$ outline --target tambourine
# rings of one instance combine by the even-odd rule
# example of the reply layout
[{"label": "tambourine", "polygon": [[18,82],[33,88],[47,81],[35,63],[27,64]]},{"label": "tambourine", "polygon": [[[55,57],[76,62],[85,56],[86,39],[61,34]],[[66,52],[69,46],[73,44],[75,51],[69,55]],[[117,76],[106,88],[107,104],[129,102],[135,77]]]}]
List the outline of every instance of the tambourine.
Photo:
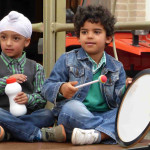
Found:
[{"label": "tambourine", "polygon": [[133,81],[131,85],[129,85],[129,86],[123,97],[117,113],[116,123],[116,127],[117,139],[118,143],[123,147],[129,147],[134,145],[141,141],[148,132],[149,130],[150,132],[150,69],[145,69],[137,74],[133,79]]}]

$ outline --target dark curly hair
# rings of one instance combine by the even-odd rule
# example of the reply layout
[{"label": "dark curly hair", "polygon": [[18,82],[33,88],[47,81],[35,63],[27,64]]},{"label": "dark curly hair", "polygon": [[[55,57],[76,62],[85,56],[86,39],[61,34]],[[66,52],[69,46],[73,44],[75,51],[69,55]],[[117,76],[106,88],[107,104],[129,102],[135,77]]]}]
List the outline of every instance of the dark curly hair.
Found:
[{"label": "dark curly hair", "polygon": [[106,36],[110,36],[114,34],[114,24],[116,23],[116,19],[114,17],[109,11],[109,10],[105,8],[101,5],[96,6],[92,5],[88,5],[90,6],[83,7],[79,6],[75,15],[74,16],[74,24],[75,30],[77,37],[80,37],[80,31],[81,27],[83,27],[85,22],[88,21],[92,23],[100,23],[104,28],[106,32]]}]

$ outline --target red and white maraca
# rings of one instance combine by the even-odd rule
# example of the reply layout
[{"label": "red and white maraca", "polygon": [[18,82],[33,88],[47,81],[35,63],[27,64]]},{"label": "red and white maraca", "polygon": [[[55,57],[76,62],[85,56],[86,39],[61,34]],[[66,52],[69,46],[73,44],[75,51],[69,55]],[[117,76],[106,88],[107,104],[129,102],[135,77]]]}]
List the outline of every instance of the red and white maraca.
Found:
[{"label": "red and white maraca", "polygon": [[76,86],[78,88],[79,88],[90,85],[94,83],[100,82],[101,83],[106,83],[107,79],[108,78],[104,75],[100,75],[102,76],[98,76],[100,77],[96,80],[86,83]]}]

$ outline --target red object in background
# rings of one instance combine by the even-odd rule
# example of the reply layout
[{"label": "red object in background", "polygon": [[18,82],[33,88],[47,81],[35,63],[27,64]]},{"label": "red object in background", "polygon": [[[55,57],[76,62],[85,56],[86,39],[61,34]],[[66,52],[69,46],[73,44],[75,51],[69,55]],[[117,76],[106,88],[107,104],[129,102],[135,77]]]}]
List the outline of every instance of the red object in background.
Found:
[{"label": "red object in background", "polygon": [[[129,33],[122,32],[124,33],[119,32],[121,33],[117,33],[116,32],[115,37],[116,48],[124,51],[138,55],[141,55],[142,52],[150,52],[150,35],[140,35],[139,38],[139,45],[137,46],[133,46],[132,43],[132,33],[127,32]],[[112,42],[109,46],[113,47]]]},{"label": "red object in background", "polygon": [[78,41],[77,37],[73,36],[71,37],[67,36],[69,37],[66,37],[66,47],[72,46],[75,45],[76,47],[76,45],[80,46],[80,42]]},{"label": "red object in background", "polygon": [[[150,68],[150,34],[146,35],[139,35],[139,45],[137,46],[133,46],[132,43],[132,33],[126,32],[120,33],[122,32],[115,34],[115,40],[118,57],[119,61],[120,61],[123,63],[125,70],[138,71],[144,70],[145,69]],[[106,50],[110,55],[114,56],[113,53],[112,46],[113,48],[112,42],[106,49]]]}]

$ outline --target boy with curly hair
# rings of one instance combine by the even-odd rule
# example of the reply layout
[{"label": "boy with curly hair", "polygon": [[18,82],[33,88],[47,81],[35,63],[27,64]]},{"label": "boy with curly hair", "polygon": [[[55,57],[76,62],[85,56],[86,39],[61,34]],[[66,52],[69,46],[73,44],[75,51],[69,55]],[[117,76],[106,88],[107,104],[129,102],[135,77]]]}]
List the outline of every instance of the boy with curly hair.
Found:
[{"label": "boy with curly hair", "polygon": [[[126,76],[122,63],[118,61],[109,55],[104,51],[106,46],[112,41],[112,36],[114,33],[114,29],[115,19],[107,9],[100,5],[101,6],[95,6],[79,7],[74,17],[74,24],[76,33],[79,40],[81,44],[81,48],[75,49],[62,55],[58,60],[55,65],[49,77],[45,82],[42,89],[42,93],[45,98],[49,100],[55,104],[53,111],[58,118],[58,124],[63,124],[67,135],[67,138],[71,140],[74,145],[81,145],[99,143],[103,142],[111,144],[116,143],[115,128],[115,121],[118,107],[121,101],[120,97],[121,97],[124,91]],[[98,79],[99,75],[103,75],[107,76],[107,81],[105,84],[97,83],[84,87],[78,89],[76,86],[85,83]]]}]

